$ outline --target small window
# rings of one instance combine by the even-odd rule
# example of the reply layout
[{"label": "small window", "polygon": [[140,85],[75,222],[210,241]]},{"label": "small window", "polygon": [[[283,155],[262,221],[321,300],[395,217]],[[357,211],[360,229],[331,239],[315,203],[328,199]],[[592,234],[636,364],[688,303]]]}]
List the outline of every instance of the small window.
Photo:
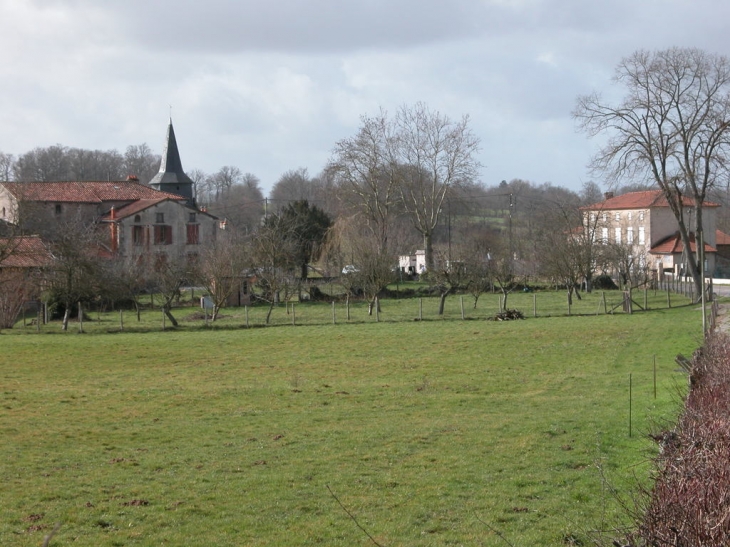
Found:
[{"label": "small window", "polygon": [[199,224],[189,224],[186,226],[187,238],[187,245],[195,245],[199,244]]},{"label": "small window", "polygon": [[189,214],[189,218],[188,222],[191,223],[195,223],[196,221],[196,213],[192,212],[190,213]]},{"label": "small window", "polygon": [[642,222],[644,221],[644,212],[642,211],[640,212],[639,213],[639,221]]},{"label": "small window", "polygon": [[172,244],[172,227],[167,225],[154,225],[154,245],[168,245]]},{"label": "small window", "polygon": [[630,210],[627,214],[627,218],[629,222],[630,221],[632,220],[632,213]]},{"label": "small window", "polygon": [[602,216],[602,220],[604,223],[607,222],[607,213],[603,213]]},{"label": "small window", "polygon": [[61,204],[56,204],[55,207],[55,213],[56,215],[60,215],[62,212],[62,208]]},{"label": "small window", "polygon": [[139,215],[135,215],[134,219],[134,223],[135,223],[139,224],[141,221],[141,216]]},{"label": "small window", "polygon": [[163,224],[164,222],[164,213],[156,213],[156,223],[159,224]]},{"label": "small window", "polygon": [[620,214],[621,213],[617,212],[615,214],[615,220],[616,222],[620,222]]},{"label": "small window", "polygon": [[144,226],[132,226],[132,240],[134,246],[143,246],[145,237],[144,236]]}]

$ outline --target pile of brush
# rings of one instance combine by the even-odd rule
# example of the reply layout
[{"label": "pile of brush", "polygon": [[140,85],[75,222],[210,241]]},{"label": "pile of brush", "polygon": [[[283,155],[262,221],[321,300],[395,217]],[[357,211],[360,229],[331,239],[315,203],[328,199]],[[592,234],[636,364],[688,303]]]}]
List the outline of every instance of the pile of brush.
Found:
[{"label": "pile of brush", "polygon": [[513,320],[524,319],[524,315],[521,311],[514,309],[508,309],[500,312],[489,318],[489,320],[500,321],[506,321]]}]

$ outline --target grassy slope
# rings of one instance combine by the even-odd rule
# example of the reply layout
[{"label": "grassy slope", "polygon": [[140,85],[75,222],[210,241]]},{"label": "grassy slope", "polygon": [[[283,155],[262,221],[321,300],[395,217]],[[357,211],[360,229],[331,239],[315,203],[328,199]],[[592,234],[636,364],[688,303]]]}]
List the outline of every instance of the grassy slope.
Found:
[{"label": "grassy slope", "polygon": [[[601,484],[598,462],[616,486],[623,487],[646,474],[649,444],[640,433],[677,410],[677,389],[685,380],[674,371],[673,356],[697,347],[697,310],[684,308],[637,315],[542,319],[508,323],[477,321],[366,324],[287,328],[122,334],[4,336],[0,365],[0,479],[2,483],[0,537],[1,545],[41,545],[42,533],[27,528],[63,523],[56,543],[82,545],[366,545],[370,543],[329,494],[327,485],[383,545],[505,545],[489,528],[499,529],[515,545],[558,545],[571,536],[586,541],[585,531],[611,523],[619,511]],[[634,438],[628,438],[628,373],[634,378]],[[659,399],[653,399],[652,362],[656,354],[659,373]],[[141,499],[149,505],[123,505]]]}]

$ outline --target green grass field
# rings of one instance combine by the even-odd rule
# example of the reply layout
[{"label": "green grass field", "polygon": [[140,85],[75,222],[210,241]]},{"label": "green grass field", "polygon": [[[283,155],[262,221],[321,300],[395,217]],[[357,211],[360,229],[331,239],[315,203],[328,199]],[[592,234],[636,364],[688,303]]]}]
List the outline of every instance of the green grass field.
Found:
[{"label": "green grass field", "polygon": [[[157,312],[147,312],[141,327],[129,315],[124,324],[146,332],[117,332],[115,313],[85,325],[88,334],[60,333],[57,325],[45,325],[40,336],[30,326],[3,332],[0,362],[0,515],[0,545],[39,546],[56,522],[62,525],[50,545],[120,546],[125,545],[241,546],[374,545],[337,502],[337,498],[381,546],[506,545],[537,545],[589,545],[591,530],[608,529],[627,520],[608,490],[615,486],[629,497],[637,480],[646,481],[653,447],[645,433],[675,417],[686,381],[673,362],[676,353],[688,355],[700,344],[700,311],[689,306],[636,314],[541,318],[510,322],[444,320],[414,321],[415,300],[384,303],[383,317],[405,305],[402,321],[362,317],[332,325],[329,305],[296,306],[298,318],[317,313],[318,326],[240,329],[240,310],[226,310],[219,328],[188,327],[160,332]],[[629,374],[633,384],[633,437],[629,437]],[[654,399],[653,364],[656,358],[658,382]],[[290,318],[279,308],[276,320],[283,324]],[[174,312],[182,319],[191,310]]]}]

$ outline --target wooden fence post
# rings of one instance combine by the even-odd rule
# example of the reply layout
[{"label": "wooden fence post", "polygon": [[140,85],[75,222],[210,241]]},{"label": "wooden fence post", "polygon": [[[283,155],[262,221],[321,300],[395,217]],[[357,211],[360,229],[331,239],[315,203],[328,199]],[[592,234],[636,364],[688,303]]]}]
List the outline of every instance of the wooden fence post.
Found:
[{"label": "wooden fence post", "polygon": [[534,292],[533,295],[533,317],[537,317],[536,295]]},{"label": "wooden fence post", "polygon": [[423,305],[422,298],[419,298],[419,321],[422,321],[423,317]]},{"label": "wooden fence post", "polygon": [[336,312],[335,303],[333,300],[331,304],[332,308],[332,320],[333,324],[336,324]]},{"label": "wooden fence post", "polygon": [[465,318],[464,301],[463,296],[460,296],[461,317],[463,321]]},{"label": "wooden fence post", "polygon": [[83,313],[82,306],[81,302],[78,302],[78,322],[79,326],[78,329],[79,333],[83,333]]}]

